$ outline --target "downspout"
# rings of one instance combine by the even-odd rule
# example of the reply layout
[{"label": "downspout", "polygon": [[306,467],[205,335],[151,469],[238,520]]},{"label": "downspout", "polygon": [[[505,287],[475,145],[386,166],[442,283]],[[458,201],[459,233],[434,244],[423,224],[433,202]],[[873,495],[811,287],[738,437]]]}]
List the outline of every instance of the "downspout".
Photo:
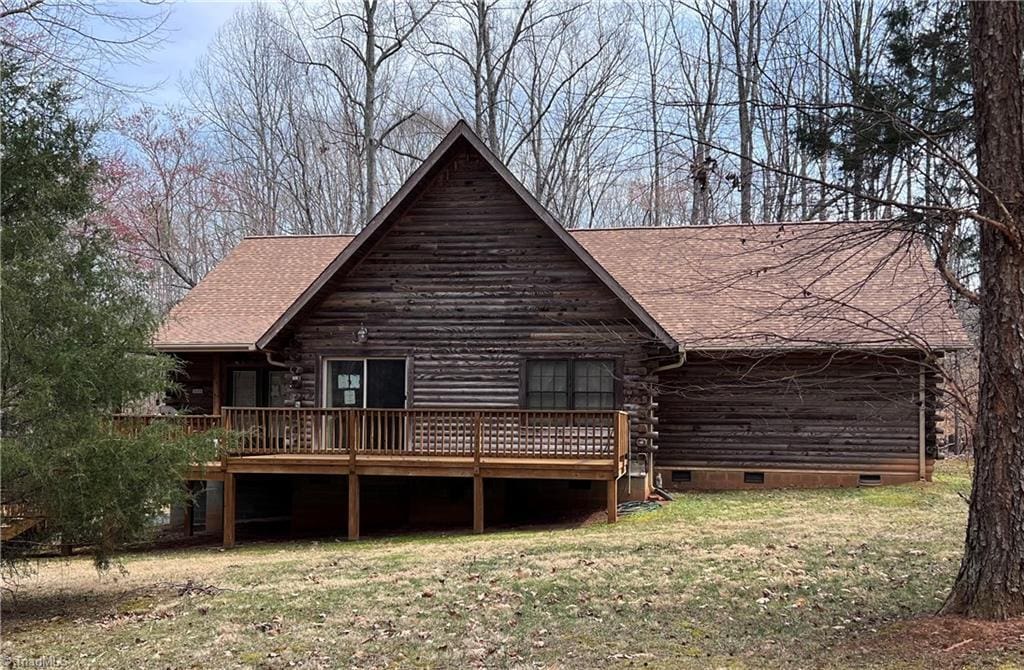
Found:
[{"label": "downspout", "polygon": [[268,350],[264,350],[265,356],[268,363],[273,366],[291,369],[292,366],[290,364],[279,361],[275,361],[272,357],[274,352]]},{"label": "downspout", "polygon": [[[683,366],[687,360],[687,353],[685,348],[681,348],[678,355],[678,360],[658,367],[652,370],[652,374],[657,374],[661,372],[677,369]],[[653,450],[648,450],[648,461],[647,465],[649,472],[654,473],[654,465],[653,461],[654,457]],[[665,494],[661,490],[662,482],[655,480],[653,488],[661,494]],[[652,394],[652,405],[653,403],[653,392]]]},{"label": "downspout", "polygon": [[[267,363],[276,367],[288,369],[292,375],[292,379],[288,387],[293,391],[295,390],[295,384],[296,376],[300,368],[296,367],[284,362],[278,361],[273,359],[274,352],[270,350],[264,350]],[[294,404],[297,408],[301,405],[297,395],[293,395],[294,400]]]},{"label": "downspout", "polygon": [[687,358],[687,354],[685,349],[680,351],[678,361],[664,365],[654,369],[651,374],[669,370],[676,369],[683,366],[686,362]]}]

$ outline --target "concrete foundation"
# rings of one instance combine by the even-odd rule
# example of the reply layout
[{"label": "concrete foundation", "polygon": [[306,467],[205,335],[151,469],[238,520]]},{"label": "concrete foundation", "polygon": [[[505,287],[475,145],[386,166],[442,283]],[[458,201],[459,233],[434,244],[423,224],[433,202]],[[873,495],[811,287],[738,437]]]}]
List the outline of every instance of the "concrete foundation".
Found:
[{"label": "concrete foundation", "polygon": [[[753,490],[775,488],[832,488],[898,484],[919,481],[917,473],[888,473],[820,471],[774,470],[690,469],[683,467],[655,467],[655,476],[660,475],[663,489],[670,491],[703,490]],[[927,481],[931,480],[931,465],[929,463]]]}]

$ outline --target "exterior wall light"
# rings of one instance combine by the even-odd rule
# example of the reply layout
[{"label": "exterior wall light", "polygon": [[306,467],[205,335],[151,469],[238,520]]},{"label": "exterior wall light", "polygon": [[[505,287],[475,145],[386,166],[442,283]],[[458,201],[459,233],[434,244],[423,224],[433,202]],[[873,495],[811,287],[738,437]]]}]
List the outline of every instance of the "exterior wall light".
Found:
[{"label": "exterior wall light", "polygon": [[355,342],[361,344],[365,343],[368,338],[368,332],[365,326],[361,325],[355,333]]}]

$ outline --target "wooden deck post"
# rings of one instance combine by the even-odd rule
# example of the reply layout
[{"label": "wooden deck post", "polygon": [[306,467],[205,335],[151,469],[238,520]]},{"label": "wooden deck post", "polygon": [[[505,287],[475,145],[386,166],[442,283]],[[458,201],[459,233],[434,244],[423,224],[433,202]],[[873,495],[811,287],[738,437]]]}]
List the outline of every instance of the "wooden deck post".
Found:
[{"label": "wooden deck post", "polygon": [[223,548],[232,548],[235,544],[236,490],[235,473],[225,472],[223,486]]},{"label": "wooden deck post", "polygon": [[474,414],[474,442],[473,497],[473,533],[484,533],[484,492],[483,479],[481,475],[481,462],[483,447],[483,417],[481,412],[477,411]]},{"label": "wooden deck post", "polygon": [[347,532],[349,540],[358,540],[360,536],[360,501],[359,476],[354,473],[350,473],[348,477],[348,521]]},{"label": "wooden deck post", "polygon": [[607,480],[607,519],[608,523],[615,523],[617,520],[617,500],[618,486],[617,479],[614,478]]},{"label": "wooden deck post", "polygon": [[194,513],[194,504],[193,499],[195,491],[191,481],[186,481],[186,498],[183,504],[183,531],[187,537],[192,537],[193,533],[194,523],[193,519]]},{"label": "wooden deck post", "polygon": [[473,502],[474,506],[473,515],[473,531],[478,534],[484,532],[484,489],[483,478],[478,474],[473,477]]},{"label": "wooden deck post", "polygon": [[359,477],[357,473],[357,452],[359,445],[358,424],[362,422],[362,417],[356,417],[356,410],[349,410],[346,414],[346,423],[347,427],[346,444],[349,462],[348,489],[348,511],[347,534],[349,540],[358,540],[360,536],[360,502]]}]

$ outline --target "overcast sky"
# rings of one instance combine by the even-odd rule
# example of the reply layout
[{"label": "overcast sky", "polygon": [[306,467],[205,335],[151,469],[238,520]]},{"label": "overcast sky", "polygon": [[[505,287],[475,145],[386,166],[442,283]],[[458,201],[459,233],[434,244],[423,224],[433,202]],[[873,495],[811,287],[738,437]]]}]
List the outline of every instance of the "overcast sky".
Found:
[{"label": "overcast sky", "polygon": [[177,102],[180,97],[178,83],[181,76],[189,72],[218,30],[246,0],[177,0],[169,5],[169,17],[165,27],[168,33],[162,43],[151,49],[145,62],[119,64],[113,71],[114,78],[131,86],[146,87],[157,87],[153,91],[142,96],[147,102],[158,105]]}]

